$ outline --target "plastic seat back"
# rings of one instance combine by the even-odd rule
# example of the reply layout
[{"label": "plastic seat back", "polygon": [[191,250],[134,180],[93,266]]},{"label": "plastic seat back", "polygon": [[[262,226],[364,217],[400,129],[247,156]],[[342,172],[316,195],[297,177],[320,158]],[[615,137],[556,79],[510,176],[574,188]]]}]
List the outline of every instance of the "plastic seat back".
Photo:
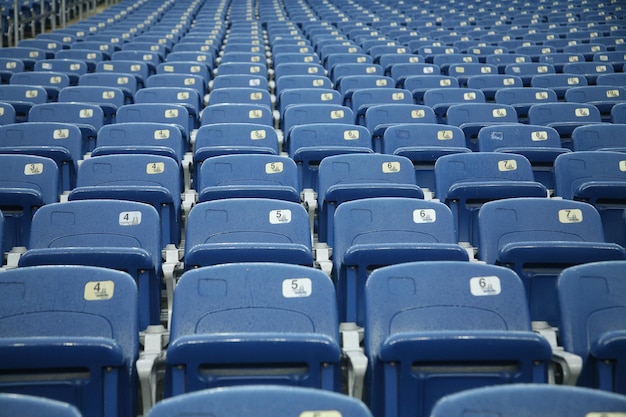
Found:
[{"label": "plastic seat back", "polygon": [[[442,203],[414,198],[390,197],[360,199],[346,202],[338,206],[334,218],[333,259],[333,277],[337,287],[340,321],[363,325],[365,320],[364,289],[369,276],[373,270],[384,266],[416,261],[439,260],[468,261],[468,255],[465,249],[458,245],[454,224],[450,210]],[[394,216],[389,216],[389,210],[393,210]]]},{"label": "plastic seat back", "polygon": [[357,400],[341,394],[311,388],[261,385],[256,386],[241,386],[212,389],[201,392],[185,394],[161,401],[149,412],[148,417],[164,417],[181,416],[185,414],[208,412],[218,416],[227,415],[234,417],[242,417],[247,416],[252,403],[259,407],[260,417],[269,417],[281,414],[302,414],[310,411],[333,412],[356,417],[371,417],[371,413],[364,404]]},{"label": "plastic seat back", "polygon": [[547,197],[548,193],[546,187],[535,181],[530,162],[524,156],[516,154],[505,154],[494,152],[474,152],[440,156],[435,163],[436,197],[450,207],[454,217],[459,241],[468,242],[474,247],[478,245],[477,217],[481,205],[488,201],[507,198],[522,197]]},{"label": "plastic seat back", "polygon": [[602,219],[605,237],[608,242],[614,242],[623,246],[626,245],[626,231],[623,219],[623,214],[626,207],[626,200],[623,196],[626,189],[626,156],[623,152],[602,151],[577,151],[559,157],[555,162],[555,194],[566,199],[584,201],[593,205],[598,211]]},{"label": "plastic seat back", "polygon": [[312,241],[308,213],[299,203],[261,198],[239,198],[218,200],[196,204],[192,209],[188,218],[185,248],[185,268],[189,270],[199,266],[207,266],[222,263],[245,262],[280,262],[312,266]]},{"label": "plastic seat back", "polygon": [[626,325],[624,321],[624,313],[626,306],[624,302],[626,289],[623,280],[623,272],[626,265],[625,261],[613,261],[611,262],[595,262],[568,268],[561,273],[557,282],[562,324],[560,328],[563,346],[568,351],[581,357],[583,366],[581,374],[577,381],[578,385],[624,394],[626,392],[622,373],[620,372],[624,365],[623,351],[619,348]]},{"label": "plastic seat back", "polygon": [[[332,281],[320,270],[304,266],[265,262],[261,263],[232,263],[200,268],[185,273],[177,286],[174,296],[171,336],[167,354],[166,377],[166,397],[175,396],[188,392],[228,385],[256,385],[278,384],[284,386],[299,386],[339,392],[340,352],[336,300]],[[205,355],[208,346],[214,351],[212,355]]]},{"label": "plastic seat back", "polygon": [[428,416],[435,403],[446,395],[476,387],[515,383],[546,382],[551,350],[546,340],[532,331],[523,286],[516,274],[506,268],[471,262],[439,262],[406,263],[377,269],[370,276],[365,288],[366,311],[365,334],[365,352],[369,359],[367,382],[366,402],[375,415],[398,416],[405,415]]},{"label": "plastic seat back", "polygon": [[516,198],[488,202],[481,207],[478,218],[479,236],[479,258],[490,264],[508,265],[522,278],[527,291],[532,320],[542,320],[558,326],[559,319],[555,281],[559,273],[568,266],[597,261],[626,259],[626,253],[623,247],[613,243],[606,243],[599,214],[591,204],[577,201],[541,198]]},{"label": "plastic seat back", "polygon": [[[137,288],[129,274],[104,268],[65,266],[21,267],[7,271],[0,276],[1,295],[0,320],[3,329],[0,347],[3,359],[0,363],[3,373],[8,376],[1,384],[2,391],[46,397],[72,404],[85,416],[131,416],[135,415],[136,374],[133,368],[139,349]],[[3,404],[3,412],[9,411]]]},{"label": "plastic seat back", "polygon": [[300,196],[296,163],[291,159],[283,156],[256,154],[231,154],[208,158],[202,162],[196,187],[199,194],[198,198],[200,202],[226,198],[271,198],[295,202],[300,202]]},{"label": "plastic seat back", "polygon": [[29,248],[19,259],[18,267],[42,265],[87,265],[103,267],[125,271],[133,277],[137,284],[140,299],[139,316],[141,328],[145,328],[150,324],[158,324],[160,319],[161,263],[161,236],[159,215],[152,206],[138,202],[114,200],[85,200],[48,204],[41,207],[35,214],[32,221]]},{"label": "plastic seat back", "polygon": [[583,417],[595,412],[601,413],[605,412],[622,411],[626,409],[625,399],[621,396],[579,387],[536,384],[513,384],[473,389],[444,397],[436,404],[432,412],[432,417],[460,417],[471,412],[477,417],[485,417],[493,415],[512,416],[522,412],[539,417]]},{"label": "plastic seat back", "polygon": [[152,205],[159,213],[161,220],[162,242],[163,246],[170,244],[178,245],[180,240],[181,220],[180,216],[181,198],[181,187],[180,168],[175,160],[167,156],[142,154],[111,154],[87,159],[81,163],[78,171],[76,187],[69,193],[68,200],[101,199],[114,199],[136,201]]},{"label": "plastic seat back", "polygon": [[483,127],[478,135],[478,150],[482,152],[499,152],[520,154],[526,157],[531,163],[535,180],[541,183],[549,190],[554,190],[554,160],[561,154],[571,151],[561,146],[561,140],[557,131],[553,128],[545,126],[525,124],[504,124]]},{"label": "plastic seat back", "polygon": [[346,154],[325,157],[319,165],[318,208],[318,229],[319,241],[326,242],[332,246],[334,224],[333,219],[336,208],[343,202],[357,199],[373,197],[402,197],[423,198],[423,192],[415,183],[415,178],[411,161],[407,158],[395,155],[373,154]]}]

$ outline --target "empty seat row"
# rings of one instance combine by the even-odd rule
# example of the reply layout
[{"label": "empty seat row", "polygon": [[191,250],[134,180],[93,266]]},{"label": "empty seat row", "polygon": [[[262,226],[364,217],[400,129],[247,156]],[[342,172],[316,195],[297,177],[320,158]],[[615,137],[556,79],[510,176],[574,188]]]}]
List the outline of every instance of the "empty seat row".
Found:
[{"label": "empty seat row", "polygon": [[[425,261],[379,268],[371,274],[365,287],[365,352],[369,360],[365,383],[365,400],[374,415],[428,414],[442,397],[472,388],[521,382],[545,385],[552,353],[548,340],[531,329],[522,281],[508,268],[477,263]],[[284,396],[292,393],[285,385],[340,391],[340,358],[339,333],[332,282],[323,272],[308,267],[267,263],[236,263],[195,269],[184,274],[175,295],[171,337],[166,362],[166,395],[174,398],[157,404],[154,413],[172,403],[182,408],[186,393],[227,385],[281,384]],[[42,372],[36,386],[46,390],[46,396],[70,402],[85,415],[132,415],[135,380],[134,361],[138,354],[137,290],[129,274],[104,268],[71,266],[20,267],[2,274],[2,323],[6,332],[0,347],[11,360],[1,362],[5,377],[0,385],[5,393],[38,394],[36,389],[24,387],[30,372]],[[623,394],[620,376],[619,332],[623,330],[624,286],[620,279],[625,261],[590,263],[565,269],[557,280],[563,319],[562,335],[566,347],[582,359],[581,385]],[[602,324],[587,320],[603,310]],[[82,380],[80,385],[58,383],[69,378]],[[71,319],[75,327],[59,324]],[[71,376],[63,373],[64,368],[73,370]],[[63,305],[59,305],[59,294],[64,294]],[[596,342],[602,346],[588,348]],[[89,393],[89,401],[82,400]]]}]

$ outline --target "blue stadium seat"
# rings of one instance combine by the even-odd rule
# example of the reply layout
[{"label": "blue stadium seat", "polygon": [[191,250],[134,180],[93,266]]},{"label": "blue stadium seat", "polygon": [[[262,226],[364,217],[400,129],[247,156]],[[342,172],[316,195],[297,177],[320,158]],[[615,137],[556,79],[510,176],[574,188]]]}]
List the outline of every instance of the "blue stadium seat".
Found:
[{"label": "blue stadium seat", "polygon": [[580,86],[585,86],[589,84],[586,78],[582,75],[567,73],[558,73],[556,74],[543,74],[534,76],[530,83],[532,87],[546,88],[554,90],[559,100],[564,100],[566,91],[570,88]]},{"label": "blue stadium seat", "polygon": [[[0,385],[0,391],[46,397],[72,404],[85,416],[104,417],[111,416],[130,417],[135,415],[136,379],[134,364],[138,356],[139,342],[137,288],[129,274],[104,268],[60,265],[16,268],[1,274],[0,285],[3,289],[0,293],[0,320],[3,329],[0,341],[0,367],[5,377]],[[3,413],[9,410],[2,404]]]},{"label": "blue stadium seat", "polygon": [[273,417],[279,415],[300,415],[312,412],[328,413],[356,417],[372,417],[371,413],[363,403],[346,395],[331,392],[314,388],[292,387],[281,385],[263,385],[238,386],[212,389],[180,395],[161,401],[151,410],[147,417],[181,417],[186,414],[210,413],[216,416],[247,417],[251,407],[257,408],[256,414],[261,414],[257,417]]},{"label": "blue stadium seat", "polygon": [[582,358],[582,371],[577,381],[577,385],[615,392],[624,395],[626,391],[624,384],[624,375],[621,371],[624,363],[624,350],[620,349],[625,328],[624,320],[626,288],[624,284],[623,275],[626,265],[625,261],[614,261],[610,262],[595,262],[568,268],[561,273],[557,282],[561,317],[560,333],[563,346],[566,351],[576,354]]},{"label": "blue stadium seat", "polygon": [[567,53],[563,52],[558,52],[556,53],[541,55],[539,59],[539,63],[549,64],[553,66],[557,73],[563,73],[563,66],[568,63],[577,62],[584,62],[585,58],[582,54],[570,52]]},{"label": "blue stadium seat", "polygon": [[530,86],[532,78],[536,75],[549,74],[553,74],[557,72],[553,65],[545,63],[535,62],[527,62],[525,63],[520,63],[508,64],[505,68],[504,74],[516,76],[521,78],[525,87]]},{"label": "blue stadium seat", "polygon": [[598,52],[593,55],[592,61],[597,62],[605,62],[610,64],[614,67],[615,72],[622,73],[625,65],[626,65],[626,59],[625,55],[623,51],[606,51],[604,52]]},{"label": "blue stadium seat", "polygon": [[204,80],[207,86],[212,78],[211,69],[210,67],[202,62],[186,61],[166,61],[166,62],[159,64],[156,69],[157,74],[179,73],[186,74],[192,74],[201,76]]},{"label": "blue stadium seat", "polygon": [[61,191],[70,191],[75,185],[78,162],[83,157],[82,150],[82,136],[80,131],[77,127],[67,123],[45,122],[28,122],[0,126],[0,153],[12,153],[37,155],[53,159],[58,167],[60,178]]},{"label": "blue stadium seat", "polygon": [[0,101],[10,104],[15,110],[16,122],[22,122],[27,121],[29,112],[33,105],[48,102],[48,94],[44,86],[21,84],[11,84],[9,85],[3,85],[0,91]]},{"label": "blue stadium seat", "polygon": [[143,330],[150,324],[158,324],[160,319],[161,269],[161,235],[159,215],[152,206],[142,203],[128,201],[106,200],[85,200],[49,204],[42,206],[35,214],[32,221],[29,248],[19,259],[18,267],[42,265],[82,265],[103,267],[125,271],[133,277],[139,290],[139,324]]},{"label": "blue stadium seat", "polygon": [[266,90],[269,90],[268,80],[263,77],[255,75],[230,74],[228,75],[219,75],[214,78],[211,85],[212,89],[225,88],[245,87],[258,88]]},{"label": "blue stadium seat", "polygon": [[139,90],[135,93],[134,99],[134,103],[138,104],[143,103],[169,103],[182,105],[186,108],[189,114],[190,120],[188,132],[199,127],[199,115],[203,107],[203,100],[196,89],[181,87],[147,87]]},{"label": "blue stadium seat", "polygon": [[194,122],[186,107],[180,104],[158,103],[138,103],[134,104],[129,104],[119,107],[116,116],[117,124],[132,122],[150,122],[165,123],[177,126],[181,130],[185,143],[189,144],[191,131],[193,128]]},{"label": "blue stadium seat", "polygon": [[11,75],[10,84],[15,84],[33,86],[40,86],[46,89],[48,97],[48,102],[53,102],[57,101],[59,93],[61,89],[70,85],[70,80],[67,74],[61,72],[47,71],[26,71]]},{"label": "blue stadium seat", "polygon": [[318,193],[318,227],[319,241],[327,243],[332,246],[334,224],[333,219],[337,207],[344,202],[358,199],[374,197],[407,197],[419,199],[423,198],[423,192],[415,183],[415,176],[412,163],[408,158],[395,155],[373,154],[344,154],[325,157],[320,163],[318,175],[319,180]]},{"label": "blue stadium seat", "polygon": [[311,266],[313,262],[311,233],[309,223],[309,217],[303,206],[298,203],[264,198],[238,198],[210,201],[197,204],[192,208],[187,220],[184,261],[186,271],[201,266],[215,265],[221,263],[246,262],[277,262]]},{"label": "blue stadium seat", "polygon": [[592,40],[589,42],[584,42],[566,46],[563,51],[565,53],[571,53],[582,54],[586,61],[592,61],[595,54],[597,53],[606,52],[607,50],[606,46],[600,43],[596,43]]},{"label": "blue stadium seat", "polygon": [[444,88],[431,88],[424,92],[423,99],[423,104],[432,108],[437,117],[437,122],[441,124],[446,124],[446,114],[448,109],[451,105],[469,102],[478,103],[485,103],[485,96],[481,90],[466,87],[450,88],[446,87]]},{"label": "blue stadium seat", "polygon": [[129,154],[142,154],[142,153],[167,156],[177,161],[180,166],[182,162],[186,146],[181,130],[173,124],[150,122],[127,122],[103,126],[99,131],[95,148],[92,152],[92,156],[124,153]]},{"label": "blue stadium seat", "polygon": [[287,107],[281,121],[281,126],[286,138],[289,137],[289,133],[292,127],[305,124],[318,123],[326,123],[349,124],[354,122],[355,118],[353,111],[348,107],[335,104],[303,104],[295,105]]},{"label": "blue stadium seat", "polygon": [[498,75],[498,70],[495,65],[478,63],[463,63],[451,64],[448,70],[448,75],[452,76],[458,79],[461,87],[467,86],[468,78],[477,75]]},{"label": "blue stadium seat", "polygon": [[295,88],[291,89],[283,89],[277,99],[277,106],[281,119],[287,106],[299,104],[334,104],[339,105],[343,104],[343,98],[338,91],[332,89],[310,88]]},{"label": "blue stadium seat", "polygon": [[166,156],[142,154],[112,154],[87,159],[82,162],[78,170],[76,187],[69,193],[68,200],[103,199],[116,199],[142,202],[153,206],[159,214],[161,219],[162,245],[173,244],[178,245],[180,240],[181,222],[181,189],[180,168],[175,159]]},{"label": "blue stadium seat", "polygon": [[623,73],[612,73],[602,74],[597,77],[596,81],[596,85],[605,85],[622,86],[626,86],[626,73],[622,72]]},{"label": "blue stadium seat", "polygon": [[510,53],[492,54],[485,56],[485,63],[494,65],[497,67],[499,74],[504,74],[505,67],[509,64],[530,62],[532,61],[531,57],[528,55],[509,52]]},{"label": "blue stadium seat", "polygon": [[194,74],[178,73],[158,73],[150,76],[146,81],[146,87],[179,87],[195,89],[202,99],[207,94],[208,88],[205,80],[202,76]]},{"label": "blue stadium seat", "polygon": [[393,78],[397,85],[403,85],[406,79],[407,78],[412,76],[427,75],[441,75],[441,70],[437,65],[424,63],[397,63],[390,66],[389,70],[387,75]]},{"label": "blue stadium seat", "polygon": [[540,384],[513,384],[507,385],[479,388],[468,390],[442,398],[435,406],[431,414],[432,417],[461,417],[470,413],[476,417],[485,417],[497,415],[503,417],[512,417],[522,413],[539,417],[584,417],[596,412],[600,413],[623,412],[626,408],[626,399],[622,396],[585,388],[577,387]]},{"label": "blue stadium seat", "polygon": [[464,132],[466,139],[466,146],[473,151],[478,150],[478,133],[483,127],[496,124],[509,124],[518,122],[517,113],[511,105],[494,103],[464,103],[462,104],[456,104],[449,107],[446,116],[448,125],[457,126]]},{"label": "blue stadium seat", "polygon": [[434,164],[439,157],[448,154],[471,152],[465,145],[465,137],[460,128],[453,126],[443,126],[439,124],[399,124],[388,127],[385,131],[382,141],[382,153],[403,156],[409,158],[413,163],[415,171],[416,183],[419,187],[435,192]]},{"label": "blue stadium seat", "polygon": [[569,88],[565,95],[565,101],[569,102],[584,103],[592,104],[597,107],[601,115],[602,121],[607,122],[611,122],[611,110],[615,104],[626,101],[626,87],[594,85]]},{"label": "blue stadium seat", "polygon": [[429,107],[425,105],[409,104],[381,104],[372,106],[367,109],[363,122],[372,135],[372,146],[375,152],[380,152],[382,148],[381,142],[386,128],[395,124],[414,123],[420,124],[427,123],[437,123],[435,112]]},{"label": "blue stadium seat", "polygon": [[126,51],[136,51],[144,53],[149,52],[158,56],[162,62],[167,54],[166,46],[161,44],[145,41],[147,42],[133,40],[132,42],[128,42],[122,45],[121,50]]},{"label": "blue stadium seat", "polygon": [[274,120],[272,110],[265,105],[248,103],[224,103],[207,106],[201,111],[201,127],[208,125],[219,123],[248,123],[261,124],[270,127],[274,127]]},{"label": "blue stadium seat", "polygon": [[350,102],[351,107],[355,115],[355,119],[354,123],[360,125],[365,125],[364,121],[366,112],[369,107],[380,104],[414,104],[413,96],[409,90],[397,88],[361,88],[353,91]]},{"label": "blue stadium seat", "polygon": [[274,78],[279,80],[281,76],[297,75],[302,75],[325,76],[326,74],[325,68],[319,63],[298,63],[289,62],[285,63],[274,64]]},{"label": "blue stadium seat", "polygon": [[555,194],[565,199],[584,201],[593,205],[598,211],[602,219],[605,238],[607,242],[614,242],[626,247],[626,230],[623,220],[624,209],[626,209],[626,202],[623,197],[626,190],[626,155],[621,152],[576,151],[557,158],[554,165],[555,173]]},{"label": "blue stadium seat", "polygon": [[[320,270],[302,266],[266,262],[227,264],[201,268],[186,272],[175,289],[170,342],[167,352],[166,385],[166,398],[207,388],[247,384],[261,385],[272,384],[307,387],[340,392],[340,363],[341,357],[335,294],[332,281]],[[278,401],[276,405],[297,404],[293,402]],[[206,355],[206,348],[211,348],[212,355]],[[216,321],[206,318],[222,318]],[[232,403],[227,407],[232,410]]]},{"label": "blue stadium seat", "polygon": [[555,128],[559,133],[562,142],[562,146],[570,149],[572,148],[571,137],[573,130],[579,126],[597,123],[602,123],[600,111],[594,105],[585,103],[558,102],[556,103],[546,103],[534,104],[529,108],[528,117],[528,124],[541,125]]},{"label": "blue stadium seat", "polygon": [[365,351],[370,360],[366,382],[366,401],[375,416],[429,416],[432,408],[438,400],[446,395],[476,387],[524,382],[545,383],[552,351],[546,339],[532,331],[522,283],[515,273],[505,268],[472,262],[419,262],[402,264],[378,269],[371,274],[365,288],[366,313],[365,332]]},{"label": "blue stadium seat", "polygon": [[531,45],[526,45],[517,47],[512,51],[515,53],[524,54],[530,56],[533,62],[539,62],[542,55],[547,55],[552,54],[558,52],[556,47],[547,45],[540,45],[535,44]]},{"label": "blue stadium seat", "polygon": [[263,105],[271,109],[273,105],[271,96],[268,90],[259,88],[245,87],[233,87],[231,88],[225,88],[213,89],[209,95],[208,100],[208,105],[223,104],[234,103]]},{"label": "blue stadium seat", "polygon": [[268,78],[268,70],[265,63],[236,62],[235,62],[228,62],[219,65],[217,71],[218,76],[231,74],[252,75],[258,75],[264,78]]},{"label": "blue stadium seat", "polygon": [[48,71],[59,72],[67,74],[70,81],[70,85],[77,85],[80,75],[87,73],[88,69],[87,65],[83,60],[69,59],[48,59],[37,61],[35,64],[34,71]]},{"label": "blue stadium seat", "polygon": [[3,230],[4,248],[8,250],[14,247],[29,247],[30,231],[33,215],[42,206],[59,201],[60,185],[59,172],[55,161],[47,157],[23,154],[0,154],[0,206],[4,215]]},{"label": "blue stadium seat", "polygon": [[[206,67],[209,72],[211,72],[215,65],[214,60],[214,53],[207,51],[182,51],[178,51],[170,52],[166,57],[165,61],[165,65],[171,64],[177,62],[185,62],[192,63],[195,65],[201,64]],[[157,71],[158,73],[158,66]]]},{"label": "blue stadium seat", "polygon": [[563,65],[563,73],[575,74],[583,76],[586,78],[589,85],[596,85],[597,77],[601,75],[615,72],[613,66],[608,63],[602,63],[586,61],[587,62],[570,63]]},{"label": "blue stadium seat", "polygon": [[440,75],[415,75],[405,78],[403,84],[398,86],[411,91],[417,104],[423,104],[423,96],[426,90],[433,88],[455,88],[459,87],[458,81],[455,77]]},{"label": "blue stadium seat", "polygon": [[231,154],[208,158],[203,161],[195,185],[198,192],[198,202],[229,198],[270,198],[300,203],[300,195],[296,163],[291,159],[285,156],[254,154]]},{"label": "blue stadium seat", "polygon": [[126,99],[124,93],[121,89],[116,87],[82,85],[80,86],[72,86],[63,88],[60,92],[58,98],[58,102],[80,102],[96,104],[102,108],[104,115],[104,124],[108,124],[115,123],[115,116],[118,108],[126,103]]},{"label": "blue stadium seat", "polygon": [[585,151],[608,150],[613,151],[626,152],[626,125],[617,123],[607,123],[605,124],[595,124],[580,126],[574,129],[572,133],[572,142],[574,151]]},{"label": "blue stadium seat", "polygon": [[281,92],[287,89],[296,89],[313,88],[332,89],[332,82],[328,77],[324,76],[302,75],[294,75],[290,76],[286,75],[277,80],[276,79],[275,92],[278,97]]},{"label": "blue stadium seat", "polygon": [[332,73],[329,74],[330,79],[336,84],[340,83],[341,78],[348,76],[362,75],[371,76],[383,76],[384,71],[381,66],[377,64],[359,63],[343,63],[335,65],[332,69]]},{"label": "blue stadium seat", "polygon": [[617,103],[612,107],[611,112],[611,122],[615,124],[626,124],[626,103]]},{"label": "blue stadium seat", "polygon": [[448,75],[454,75],[449,72],[450,66],[454,64],[466,64],[479,63],[478,57],[470,54],[464,53],[444,53],[440,54],[432,55],[432,64],[437,66],[440,70],[441,74]]},{"label": "blue stadium seat", "polygon": [[554,128],[543,126],[523,124],[485,126],[478,134],[478,150],[482,152],[500,152],[518,154],[525,156],[531,164],[535,180],[541,183],[549,190],[554,190],[554,160],[561,154],[571,151],[562,147],[560,136]]},{"label": "blue stadium seat", "polygon": [[0,416],[7,417],[18,415],[25,417],[37,417],[43,415],[54,417],[83,417],[79,410],[72,405],[65,402],[53,400],[41,397],[30,395],[4,393],[0,393],[0,407],[2,410]]},{"label": "blue stadium seat", "polygon": [[150,73],[156,73],[156,68],[161,62],[162,64],[162,59],[158,53],[144,51],[124,50],[116,51],[111,54],[110,60],[116,60],[137,61],[144,62],[148,65]]},{"label": "blue stadium seat", "polygon": [[80,129],[82,137],[82,154],[94,149],[97,133],[104,124],[104,113],[101,107],[95,104],[70,102],[72,103],[46,103],[34,105],[29,112],[28,119],[29,122],[52,122],[69,123],[76,126]]},{"label": "blue stadium seat", "polygon": [[546,103],[557,102],[558,98],[556,92],[553,90],[548,88],[530,87],[514,87],[510,88],[505,88],[497,90],[494,97],[495,102],[499,104],[506,104],[511,105],[516,109],[519,123],[528,123],[528,111],[531,105],[539,103]]},{"label": "blue stadium seat", "polygon": [[478,218],[479,235],[478,258],[490,264],[506,265],[515,271],[523,281],[526,289],[532,319],[542,321],[558,326],[559,318],[555,279],[561,271],[568,266],[597,261],[626,259],[626,249],[614,243],[606,243],[602,227],[602,221],[596,209],[590,204],[576,201],[544,198],[515,198],[488,202],[481,207]]},{"label": "blue stadium seat", "polygon": [[111,61],[100,62],[96,66],[95,72],[111,72],[121,74],[134,75],[137,80],[137,89],[145,87],[147,78],[152,74],[149,66],[145,61],[129,60],[117,60]]},{"label": "blue stadium seat", "polygon": [[415,261],[442,260],[468,261],[468,252],[458,244],[451,212],[443,203],[413,198],[389,197],[391,198],[367,198],[345,202],[337,207],[334,218],[333,261],[333,277],[336,284],[340,317],[340,321],[356,323],[362,326],[365,320],[364,289],[371,271],[379,267]]},{"label": "blue stadium seat", "polygon": [[193,158],[194,164],[194,171],[196,178],[203,161],[209,157],[237,153],[254,153],[278,155],[279,151],[279,145],[277,133],[275,129],[269,126],[263,124],[247,123],[215,123],[202,126],[197,130],[195,141]]},{"label": "blue stadium seat", "polygon": [[287,153],[297,163],[300,189],[317,189],[319,164],[321,160],[328,156],[351,153],[372,153],[370,132],[364,127],[348,124],[322,123],[305,124],[292,127],[289,135]]},{"label": "blue stadium seat", "polygon": [[475,152],[447,155],[442,156],[435,162],[436,197],[450,207],[455,221],[459,242],[468,242],[475,248],[478,244],[477,216],[481,205],[488,201],[518,197],[548,197],[548,192],[545,186],[535,181],[530,163],[524,156],[516,154],[506,154],[495,152]]},{"label": "blue stadium seat", "polygon": [[46,59],[46,52],[38,48],[14,46],[12,47],[5,47],[1,48],[0,57],[5,58],[20,59],[24,64],[26,71],[33,71],[34,67],[36,61]]},{"label": "blue stadium seat", "polygon": [[8,58],[0,57],[0,84],[9,84],[11,76],[15,73],[26,71],[25,70],[24,62],[20,59],[14,58]]},{"label": "blue stadium seat", "polygon": [[75,48],[92,50],[93,51],[98,51],[102,53],[105,60],[110,60],[115,52],[117,52],[121,49],[119,45],[108,42],[101,41],[97,40],[91,40],[90,41],[88,37],[86,40],[78,41],[72,44],[70,48],[71,49]]},{"label": "blue stadium seat", "polygon": [[113,87],[121,89],[124,93],[125,97],[125,104],[131,104],[133,101],[134,95],[139,88],[137,78],[131,74],[120,72],[122,73],[112,72],[99,72],[95,73],[88,73],[81,76],[78,83],[79,86],[98,86]]},{"label": "blue stadium seat", "polygon": [[351,107],[351,96],[355,90],[363,88],[391,88],[395,86],[395,81],[390,77],[379,75],[348,75],[345,76],[335,84],[334,88],[338,90],[344,99],[344,105]]},{"label": "blue stadium seat", "polygon": [[521,78],[515,75],[499,74],[481,74],[470,76],[467,80],[467,87],[480,90],[485,96],[485,100],[488,102],[493,102],[498,91],[517,87],[519,88],[523,87],[523,82]]}]

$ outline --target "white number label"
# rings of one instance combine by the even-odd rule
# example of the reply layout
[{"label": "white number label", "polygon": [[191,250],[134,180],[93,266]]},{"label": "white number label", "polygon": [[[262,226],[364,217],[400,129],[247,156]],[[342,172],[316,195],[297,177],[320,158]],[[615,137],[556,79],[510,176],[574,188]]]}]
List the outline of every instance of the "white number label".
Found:
[{"label": "white number label", "polygon": [[285,210],[274,210],[270,211],[269,216],[269,220],[270,224],[286,224],[291,222],[291,210],[287,209]]},{"label": "white number label", "polygon": [[395,173],[400,172],[401,167],[399,162],[395,161],[391,161],[393,162],[386,162],[382,164],[382,172],[385,173]]},{"label": "white number label", "polygon": [[296,278],[292,279],[287,279],[283,281],[282,286],[282,291],[283,297],[288,298],[296,298],[309,297],[312,293],[312,281],[308,278]]},{"label": "white number label", "polygon": [[132,226],[141,224],[142,213],[139,211],[131,211],[129,212],[121,212],[119,215],[118,222],[120,226]]},{"label": "white number label", "polygon": [[26,164],[24,167],[24,175],[30,176],[33,175],[39,175],[43,173],[43,169],[44,167],[42,163],[29,163],[31,164]]},{"label": "white number label", "polygon": [[498,161],[498,169],[500,172],[515,171],[517,168],[517,162],[514,160],[502,160]]},{"label": "white number label", "polygon": [[283,172],[284,168],[283,162],[270,162],[272,163],[267,163],[265,166],[265,173],[268,174],[274,174]]},{"label": "white number label", "polygon": [[84,291],[84,299],[87,301],[91,301],[108,300],[112,298],[114,294],[114,290],[115,284],[113,281],[90,281],[85,284]]},{"label": "white number label", "polygon": [[60,139],[65,139],[69,137],[69,129],[55,129],[53,132],[53,139],[57,140]]},{"label": "white number label", "polygon": [[165,164],[162,162],[154,162],[152,163],[148,163],[146,166],[146,173],[151,175],[152,174],[160,174],[164,173],[165,169]]},{"label": "white number label", "polygon": [[266,131],[264,130],[252,130],[250,134],[250,139],[253,140],[261,140],[266,138]]},{"label": "white number label", "polygon": [[170,131],[166,129],[160,129],[154,131],[154,138],[155,140],[159,140],[168,139],[170,136]]},{"label": "white number label", "polygon": [[414,223],[418,224],[429,223],[436,223],[436,211],[433,209],[418,209],[413,211],[413,219]]},{"label": "white number label", "polygon": [[495,276],[487,276],[483,277],[474,277],[470,279],[470,290],[472,295],[477,296],[490,296],[497,295],[501,293],[501,283],[499,277]]},{"label": "white number label", "polygon": [[558,218],[561,223],[569,224],[574,223],[579,223],[583,221],[583,215],[581,209],[562,209],[564,210],[559,210],[558,214]]}]

